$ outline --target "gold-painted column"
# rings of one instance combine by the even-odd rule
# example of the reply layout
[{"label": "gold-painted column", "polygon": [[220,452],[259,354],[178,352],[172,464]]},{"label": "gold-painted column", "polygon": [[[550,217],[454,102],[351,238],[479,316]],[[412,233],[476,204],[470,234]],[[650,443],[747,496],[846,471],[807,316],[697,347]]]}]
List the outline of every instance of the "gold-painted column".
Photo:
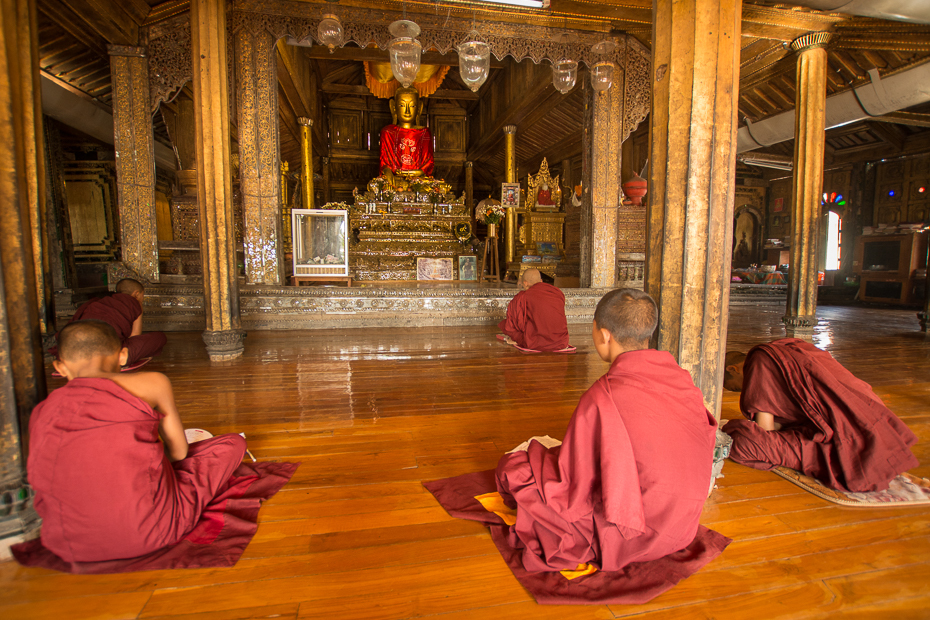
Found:
[{"label": "gold-painted column", "polygon": [[301,148],[301,156],[302,209],[312,209],[314,201],[313,169],[312,162],[312,130],[313,120],[305,117],[301,117],[297,119],[300,126]]},{"label": "gold-painted column", "polygon": [[148,281],[158,282],[159,276],[156,218],[154,137],[150,105],[148,63],[144,47],[117,45],[109,45],[113,99],[114,141],[115,150],[121,253],[123,263]]},{"label": "gold-painted column", "polygon": [[31,0],[3,0],[0,4],[0,120],[0,144],[4,144],[4,157],[0,158],[0,202],[3,206],[0,221],[0,494],[17,502],[17,511],[0,517],[0,529],[6,534],[0,545],[7,546],[38,526],[38,519],[28,500],[25,465],[28,442],[28,424],[33,407],[47,395],[41,344],[39,291],[36,270],[38,260],[33,241],[41,215],[38,211],[44,166],[40,127],[38,78],[36,8]]},{"label": "gold-painted column", "polygon": [[281,224],[283,248],[285,253],[292,253],[292,235],[291,222],[292,206],[289,201],[288,186],[289,162],[284,160],[281,164],[280,184],[281,183],[280,193],[281,201]]},{"label": "gold-painted column", "polygon": [[790,262],[786,313],[783,319],[788,336],[811,340],[816,319],[819,225],[821,217],[821,197],[823,182],[823,164],[825,137],[825,113],[827,53],[823,46],[830,41],[830,34],[820,32],[806,35],[792,42],[792,48],[798,52],[796,72],[795,141],[794,149]]},{"label": "gold-painted column", "polygon": [[232,189],[231,191],[226,30],[226,0],[191,0],[192,73],[194,93],[201,251],[204,285],[204,303],[206,327],[203,337],[211,361],[233,359],[242,355],[244,333],[240,327],[240,319]]},{"label": "gold-painted column", "polygon": [[470,224],[473,232],[475,229],[476,224],[474,197],[473,162],[469,161],[465,161],[465,204],[467,211],[470,215]]},{"label": "gold-painted column", "polygon": [[650,182],[647,221],[647,253],[645,290],[656,300],[660,313],[656,339],[658,348],[671,352],[681,366],[690,372],[697,387],[702,391],[706,407],[719,418],[728,320],[730,252],[722,250],[730,246],[735,188],[735,155],[741,23],[741,2],[720,3],[716,0],[657,0],[653,6],[653,105],[650,120]]},{"label": "gold-painted column", "polygon": [[582,217],[582,250],[581,283],[582,287],[601,288],[612,288],[616,285],[618,219],[623,113],[623,88],[616,82],[610,89],[600,92],[594,91],[586,80],[584,85],[585,101],[585,122],[584,133],[589,145],[587,156],[589,164],[586,168],[585,193],[591,198],[585,202]]},{"label": "gold-painted column", "polygon": [[[517,177],[515,143],[515,133],[517,129],[515,125],[508,125],[503,128],[505,135],[505,183],[517,183]],[[505,241],[504,256],[505,266],[514,260],[514,254],[516,230],[516,215],[514,207],[506,207],[505,222]]]},{"label": "gold-painted column", "polygon": [[280,166],[278,116],[278,90],[276,64],[276,37],[263,28],[253,35],[247,28],[240,28],[235,35],[239,173],[242,202],[244,263],[247,283],[275,285],[283,282],[283,247],[280,222]]}]

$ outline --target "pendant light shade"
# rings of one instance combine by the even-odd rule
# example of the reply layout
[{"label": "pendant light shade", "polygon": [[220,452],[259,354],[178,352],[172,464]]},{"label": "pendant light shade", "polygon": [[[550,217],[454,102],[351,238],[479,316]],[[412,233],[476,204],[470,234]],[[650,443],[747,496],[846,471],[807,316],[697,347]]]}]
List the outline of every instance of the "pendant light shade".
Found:
[{"label": "pendant light shade", "polygon": [[338,17],[332,14],[325,14],[321,20],[318,27],[318,40],[329,49],[330,53],[333,53],[336,47],[341,47],[344,42],[344,33],[342,25]]},{"label": "pendant light shade", "polygon": [[388,45],[392,72],[394,76],[405,88],[412,85],[420,68],[422,48],[420,42],[413,38],[419,35],[420,29],[418,25],[411,21],[405,20],[399,20],[392,23],[389,29],[394,38]]},{"label": "pendant light shade", "polygon": [[595,91],[605,91],[611,87],[614,73],[614,66],[612,62],[608,61],[599,61],[591,69],[590,75],[591,79],[591,85]]},{"label": "pendant light shade", "polygon": [[457,47],[460,63],[459,69],[461,78],[472,91],[476,92],[488,77],[490,64],[490,47],[485,43],[480,41],[475,37],[471,40],[463,43]]},{"label": "pendant light shade", "polygon": [[571,60],[560,60],[552,64],[553,78],[553,85],[560,93],[565,94],[569,92],[575,85],[577,77],[577,73],[578,63]]}]

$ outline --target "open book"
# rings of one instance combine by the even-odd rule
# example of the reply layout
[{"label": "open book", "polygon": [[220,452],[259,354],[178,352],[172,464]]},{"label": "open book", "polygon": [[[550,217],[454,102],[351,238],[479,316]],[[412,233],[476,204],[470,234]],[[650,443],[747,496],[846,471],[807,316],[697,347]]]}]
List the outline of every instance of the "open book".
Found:
[{"label": "open book", "polygon": [[521,451],[527,451],[531,441],[536,441],[548,449],[562,444],[562,442],[547,435],[545,436],[535,436],[522,443],[512,450],[506,453],[511,453]]}]

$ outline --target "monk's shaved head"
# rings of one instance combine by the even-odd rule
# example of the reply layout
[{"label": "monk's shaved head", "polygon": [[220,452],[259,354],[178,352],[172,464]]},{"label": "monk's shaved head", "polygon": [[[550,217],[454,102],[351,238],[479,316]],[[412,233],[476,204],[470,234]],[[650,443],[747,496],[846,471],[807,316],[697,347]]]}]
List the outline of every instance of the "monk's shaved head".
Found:
[{"label": "monk's shaved head", "polygon": [[649,341],[657,325],[658,315],[657,307],[653,299],[642,290],[625,288],[609,292],[599,302],[595,311],[594,320],[598,328],[607,330],[617,342],[629,349],[641,346]]},{"label": "monk's shaved head", "polygon": [[116,292],[131,295],[136,292],[144,292],[144,288],[142,284],[134,279],[126,278],[118,281],[116,285]]},{"label": "monk's shaved head", "polygon": [[68,324],[58,334],[58,354],[60,359],[67,361],[76,361],[111,355],[121,350],[122,344],[115,330],[108,324],[102,321],[89,319]]},{"label": "monk's shaved head", "polygon": [[743,363],[746,358],[746,354],[740,351],[727,351],[725,355],[725,366],[737,365]]},{"label": "monk's shaved head", "polygon": [[522,280],[528,287],[541,282],[542,280],[541,275],[538,269],[532,268],[525,271],[521,277]]},{"label": "monk's shaved head", "polygon": [[743,378],[743,366],[747,356],[742,351],[726,351],[724,366],[725,366],[723,387],[728,390],[738,392],[742,390]]}]

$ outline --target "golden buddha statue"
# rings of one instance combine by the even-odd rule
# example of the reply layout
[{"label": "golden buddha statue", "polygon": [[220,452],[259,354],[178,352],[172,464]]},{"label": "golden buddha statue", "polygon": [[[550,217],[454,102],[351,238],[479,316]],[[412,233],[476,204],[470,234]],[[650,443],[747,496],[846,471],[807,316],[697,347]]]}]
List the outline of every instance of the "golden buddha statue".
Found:
[{"label": "golden buddha statue", "polygon": [[389,105],[394,123],[383,128],[381,134],[380,170],[388,185],[393,187],[400,184],[394,178],[398,176],[408,178],[421,176],[429,176],[433,173],[434,162],[432,138],[429,129],[416,123],[422,114],[424,105],[420,102],[417,90],[413,88],[398,88]]}]

